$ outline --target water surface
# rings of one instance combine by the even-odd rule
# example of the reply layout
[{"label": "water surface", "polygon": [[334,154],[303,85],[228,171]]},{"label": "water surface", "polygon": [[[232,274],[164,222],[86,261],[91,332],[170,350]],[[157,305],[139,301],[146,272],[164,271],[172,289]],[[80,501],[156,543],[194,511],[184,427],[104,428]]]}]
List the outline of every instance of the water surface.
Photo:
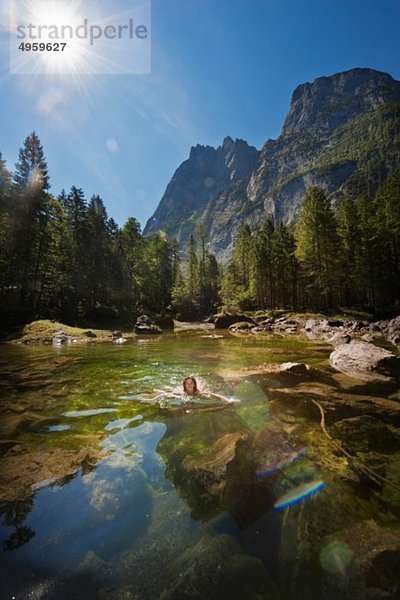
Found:
[{"label": "water surface", "polygon": [[[296,598],[294,587],[312,582],[309,598],[320,596],[320,580],[333,562],[342,566],[334,573],[340,590],[352,560],[357,560],[356,550],[347,542],[338,562],[337,545],[330,560],[330,537],[366,521],[398,533],[400,500],[396,491],[369,482],[329,445],[319,426],[319,412],[310,399],[320,399],[328,409],[327,423],[358,416],[364,412],[350,406],[349,399],[398,399],[395,383],[364,383],[334,372],[329,366],[330,345],[296,337],[264,336],[235,337],[226,332],[221,339],[189,331],[157,337],[138,338],[122,346],[98,344],[60,348],[0,346],[0,361],[3,374],[1,386],[0,489],[2,524],[0,531],[1,555],[1,593],[3,598]],[[185,375],[194,374],[207,389],[241,400],[232,406],[201,405],[188,407],[176,401],[163,408],[142,402],[163,390],[177,392]],[[358,456],[392,478],[398,472],[399,456],[395,446],[357,448]],[[262,374],[270,365],[290,361],[305,362],[313,368],[306,378],[276,373]],[[389,418],[383,409],[382,421],[378,410],[373,416],[396,439],[396,415]],[[321,560],[308,571],[303,542],[311,545]],[[306,566],[300,582],[295,562],[296,548]],[[336,510],[336,519],[325,518]]]}]

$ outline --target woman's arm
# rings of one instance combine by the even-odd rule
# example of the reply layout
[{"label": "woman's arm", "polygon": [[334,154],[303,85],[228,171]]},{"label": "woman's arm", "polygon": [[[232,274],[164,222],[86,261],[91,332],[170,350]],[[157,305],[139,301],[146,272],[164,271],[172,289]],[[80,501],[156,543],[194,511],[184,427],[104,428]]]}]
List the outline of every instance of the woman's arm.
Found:
[{"label": "woman's arm", "polygon": [[219,394],[213,393],[209,393],[208,396],[216,398],[221,400],[226,403],[235,403],[240,402],[240,400],[232,398],[226,398],[226,397]]},{"label": "woman's arm", "polygon": [[171,392],[163,392],[161,393],[155,397],[150,399],[144,399],[141,401],[147,403],[151,404],[154,404],[158,402],[163,398],[165,397],[172,398],[180,398],[181,396]]},{"label": "woman's arm", "polygon": [[146,403],[153,404],[157,402],[160,399],[166,395],[166,393],[162,393],[151,399],[145,399],[141,400],[141,402]]}]

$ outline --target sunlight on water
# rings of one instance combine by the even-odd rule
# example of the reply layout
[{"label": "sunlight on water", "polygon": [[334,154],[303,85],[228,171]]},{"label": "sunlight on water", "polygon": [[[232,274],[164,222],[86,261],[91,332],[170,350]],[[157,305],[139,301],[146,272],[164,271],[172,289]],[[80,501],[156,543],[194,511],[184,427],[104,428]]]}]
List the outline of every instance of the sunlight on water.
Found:
[{"label": "sunlight on water", "polygon": [[102,408],[98,409],[94,409],[78,411],[72,411],[64,413],[62,415],[70,418],[83,417],[93,416],[107,413],[116,412],[117,410],[118,409],[113,409]]}]

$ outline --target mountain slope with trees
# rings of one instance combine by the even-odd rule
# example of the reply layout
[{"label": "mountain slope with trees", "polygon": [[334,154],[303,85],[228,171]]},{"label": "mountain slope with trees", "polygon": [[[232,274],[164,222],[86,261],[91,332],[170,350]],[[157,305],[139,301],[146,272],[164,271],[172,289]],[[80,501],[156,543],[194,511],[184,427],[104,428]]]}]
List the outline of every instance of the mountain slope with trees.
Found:
[{"label": "mountain slope with trees", "polygon": [[[280,136],[277,140],[268,140],[261,150],[256,163],[249,176],[234,181],[197,203],[195,196],[186,212],[181,213],[184,201],[171,193],[171,184],[167,188],[154,217],[150,219],[144,233],[160,230],[177,239],[181,247],[185,248],[189,237],[199,225],[203,224],[209,240],[210,250],[220,260],[226,261],[231,257],[233,240],[240,226],[246,223],[254,227],[266,216],[271,218],[275,224],[293,222],[299,213],[302,201],[308,187],[315,186],[323,188],[332,203],[338,203],[346,196],[357,197],[364,193],[372,200],[379,186],[400,163],[400,83],[387,74],[369,69],[355,69],[332,76],[318,78],[311,84],[303,84],[294,91],[289,111]],[[173,178],[175,189],[180,186],[184,191],[187,179],[200,185],[207,176],[207,166],[198,180],[192,150],[189,158],[176,172]],[[196,160],[210,153],[210,148],[196,146]],[[171,225],[175,219],[180,219],[178,228]],[[161,209],[168,204],[168,217]],[[185,166],[185,178],[180,177],[183,165]],[[211,163],[214,170],[218,163]]]},{"label": "mountain slope with trees", "polygon": [[[109,217],[103,199],[94,194],[89,200],[77,185],[55,197],[50,191],[50,176],[41,142],[35,131],[25,139],[12,173],[0,155],[0,332],[35,319],[56,319],[71,325],[109,326],[133,322],[140,312],[174,316],[183,319],[201,319],[219,310],[324,310],[350,307],[375,313],[400,310],[400,108],[397,99],[400,84],[389,76],[363,69],[302,86],[296,91],[280,140],[267,142],[261,153],[244,142],[226,138],[218,149],[196,147],[189,161],[178,170],[152,225],[142,234],[139,222],[131,216],[121,228]],[[165,216],[175,235],[170,239],[157,225]],[[337,96],[326,97],[316,113],[321,90],[336,90]],[[185,181],[189,195],[185,204]],[[350,90],[357,91],[355,102]]]}]

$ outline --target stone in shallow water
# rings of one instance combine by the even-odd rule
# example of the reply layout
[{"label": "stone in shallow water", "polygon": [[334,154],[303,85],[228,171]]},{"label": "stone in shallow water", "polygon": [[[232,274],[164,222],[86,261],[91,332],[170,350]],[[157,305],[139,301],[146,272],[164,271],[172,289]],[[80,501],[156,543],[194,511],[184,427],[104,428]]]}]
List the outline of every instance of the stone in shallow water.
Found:
[{"label": "stone in shallow water", "polygon": [[280,364],[280,371],[293,374],[300,375],[308,374],[309,368],[306,364],[302,363],[289,362],[285,363]]},{"label": "stone in shallow water", "polygon": [[240,600],[247,600],[251,598],[261,598],[265,600],[272,600],[278,598],[277,590],[261,561],[256,558],[244,555],[240,545],[232,537],[225,534],[219,535],[205,534],[197,544],[182,554],[171,566],[171,571],[175,573],[175,580],[166,583],[165,590],[160,596],[160,600],[175,600],[210,599],[234,598]]},{"label": "stone in shallow water", "polygon": [[348,344],[343,344],[338,347],[331,353],[330,358],[331,365],[336,369],[344,373],[351,374],[366,374],[372,377],[378,378],[383,376],[390,377],[400,376],[400,358],[389,351],[369,343],[354,341]]}]

